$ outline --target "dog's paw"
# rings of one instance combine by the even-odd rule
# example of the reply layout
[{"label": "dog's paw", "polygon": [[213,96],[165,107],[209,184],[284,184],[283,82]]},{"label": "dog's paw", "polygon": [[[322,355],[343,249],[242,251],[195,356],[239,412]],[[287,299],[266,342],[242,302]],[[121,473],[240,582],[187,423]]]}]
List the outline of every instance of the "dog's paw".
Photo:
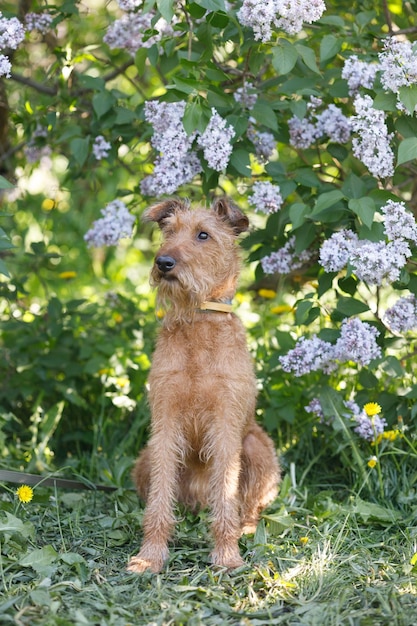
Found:
[{"label": "dog's paw", "polygon": [[162,569],[167,556],[165,553],[155,551],[151,555],[149,550],[142,550],[136,555],[131,558],[127,566],[127,570],[128,572],[140,574],[146,571],[150,571],[154,573],[159,573]]},{"label": "dog's paw", "polygon": [[211,556],[211,560],[212,564],[218,567],[224,567],[228,569],[235,569],[244,565],[245,563],[239,553],[238,548],[234,549],[229,549],[221,550],[217,549],[212,552]]}]

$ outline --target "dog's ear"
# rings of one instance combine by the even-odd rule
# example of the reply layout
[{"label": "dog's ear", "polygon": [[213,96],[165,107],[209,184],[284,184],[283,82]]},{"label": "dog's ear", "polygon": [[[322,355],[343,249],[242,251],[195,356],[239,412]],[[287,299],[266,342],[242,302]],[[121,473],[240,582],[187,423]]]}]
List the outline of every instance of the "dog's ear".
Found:
[{"label": "dog's ear", "polygon": [[142,214],[142,221],[147,222],[157,222],[161,229],[163,226],[164,220],[178,211],[185,211],[188,207],[187,203],[181,200],[173,198],[175,199],[165,200],[150,207]]},{"label": "dog's ear", "polygon": [[235,205],[228,199],[224,197],[215,200],[211,208],[216,214],[231,225],[236,235],[246,231],[249,229],[249,221],[246,215]]}]

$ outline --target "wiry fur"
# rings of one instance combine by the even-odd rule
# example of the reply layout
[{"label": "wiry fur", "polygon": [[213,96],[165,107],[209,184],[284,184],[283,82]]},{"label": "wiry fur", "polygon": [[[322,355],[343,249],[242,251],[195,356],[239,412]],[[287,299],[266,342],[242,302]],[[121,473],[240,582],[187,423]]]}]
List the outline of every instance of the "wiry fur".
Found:
[{"label": "wiry fur", "polygon": [[[176,200],[162,202],[148,209],[144,219],[158,222],[165,238],[151,273],[151,281],[158,289],[158,300],[167,310],[154,353],[149,382],[149,399],[152,415],[150,441],[138,458],[133,473],[138,492],[147,503],[144,519],[144,541],[139,554],[131,559],[127,569],[134,572],[159,571],[168,556],[167,544],[174,521],[173,502],[180,501],[195,509],[200,505],[211,508],[214,547],[211,557],[214,564],[232,568],[243,564],[236,541],[242,532],[254,532],[262,509],[275,498],[279,477],[279,468],[272,441],[255,421],[256,382],[242,324],[234,314],[219,312],[204,313],[198,308],[205,301],[229,301],[235,293],[240,263],[235,237],[248,228],[248,220],[239,209],[221,198],[209,210],[201,209],[191,210],[188,205]],[[168,271],[161,271],[157,261],[162,257],[174,260],[176,265]],[[200,232],[207,233],[208,239],[199,239]]]}]

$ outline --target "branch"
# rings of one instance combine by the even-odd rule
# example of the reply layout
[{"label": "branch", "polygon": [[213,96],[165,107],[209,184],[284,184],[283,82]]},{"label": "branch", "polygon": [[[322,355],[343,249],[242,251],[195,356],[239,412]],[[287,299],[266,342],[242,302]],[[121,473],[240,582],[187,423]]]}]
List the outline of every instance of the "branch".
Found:
[{"label": "branch", "polygon": [[32,88],[41,93],[48,95],[53,96],[57,94],[57,89],[55,86],[54,88],[40,83],[38,83],[15,72],[11,72],[11,79],[21,84],[27,85]]},{"label": "branch", "polygon": [[390,11],[389,10],[387,0],[383,0],[383,8],[386,20],[389,30],[389,34],[392,35],[394,31],[393,30],[393,24]]}]

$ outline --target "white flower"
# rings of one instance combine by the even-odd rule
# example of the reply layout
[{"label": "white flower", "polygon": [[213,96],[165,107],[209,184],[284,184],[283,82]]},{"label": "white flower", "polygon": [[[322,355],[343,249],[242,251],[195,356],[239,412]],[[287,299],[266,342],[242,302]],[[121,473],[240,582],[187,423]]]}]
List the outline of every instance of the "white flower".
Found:
[{"label": "white flower", "polygon": [[[112,49],[119,48],[125,48],[133,57],[140,48],[149,48],[153,45],[161,40],[163,36],[173,33],[172,27],[161,17],[155,24],[151,24],[155,14],[154,10],[149,12],[129,13],[112,23],[108,28],[102,40]],[[145,33],[151,29],[158,32],[148,38]]]},{"label": "white flower", "polygon": [[417,244],[417,223],[412,213],[407,210],[403,202],[397,202],[390,200],[381,209],[384,216],[384,227],[387,237],[391,240],[410,240]]},{"label": "white flower", "polygon": [[417,51],[415,46],[408,41],[399,41],[393,37],[386,39],[383,52],[379,54],[381,77],[381,82],[384,88],[398,94],[400,87],[405,86],[410,86],[417,83]]},{"label": "white flower", "polygon": [[107,157],[111,148],[111,144],[105,140],[102,135],[98,135],[95,139],[92,148],[93,153],[96,159],[100,160]]},{"label": "white flower", "polygon": [[415,295],[411,294],[411,295],[400,298],[385,312],[384,319],[390,329],[395,332],[405,332],[417,328],[417,299]]},{"label": "white flower", "polygon": [[243,86],[237,89],[234,93],[234,97],[235,101],[239,103],[244,108],[251,110],[255,106],[258,96],[251,83],[248,82],[243,84]]},{"label": "white flower", "polygon": [[312,258],[313,254],[310,250],[305,250],[299,253],[295,254],[295,237],[292,237],[282,248],[268,256],[261,259],[261,263],[263,270],[266,274],[271,274],[275,273],[282,274],[287,274],[300,268]]},{"label": "white flower", "polygon": [[296,34],[303,28],[303,22],[310,23],[319,20],[326,7],[323,0],[244,0],[241,8],[237,13],[237,17],[240,23],[253,29],[255,40],[260,40],[264,42],[271,40],[273,29],[281,29],[290,34]]},{"label": "white flower", "polygon": [[316,127],[316,136],[319,137],[324,135],[328,137],[331,142],[338,143],[345,143],[349,141],[350,137],[350,126],[348,118],[342,113],[340,109],[333,104],[330,104],[322,113],[316,116],[317,120]]},{"label": "white flower", "polygon": [[118,3],[120,8],[124,11],[129,12],[133,12],[139,7],[143,4],[143,0],[117,0]]},{"label": "white flower", "polygon": [[350,256],[358,244],[358,236],[352,231],[348,229],[345,229],[335,233],[328,239],[323,242],[320,251],[319,262],[324,268],[326,272],[339,272],[346,266]]},{"label": "white flower", "polygon": [[406,265],[407,259],[411,256],[411,252],[407,243],[401,240],[397,240],[392,242],[387,243],[383,241],[373,242],[366,240],[360,240],[355,250],[353,250],[350,256],[350,262],[358,279],[363,281],[370,285],[381,285],[384,283],[391,283],[395,281],[400,277],[401,269]]},{"label": "white flower", "polygon": [[25,17],[25,24],[28,31],[38,30],[42,35],[46,33],[50,30],[53,18],[50,14],[46,12],[40,13],[27,13]]},{"label": "white flower", "polygon": [[373,441],[379,435],[383,433],[385,428],[387,425],[385,418],[381,418],[378,414],[371,417],[368,416],[364,410],[359,413],[353,416],[357,424],[354,429],[354,430],[359,436],[368,441]]},{"label": "white flower", "polygon": [[296,346],[285,355],[279,357],[280,362],[283,370],[288,373],[292,372],[296,376],[301,376],[310,372],[319,370],[328,369],[329,364],[333,359],[334,348],[331,344],[318,338],[315,334],[310,340],[302,337],[298,340]]},{"label": "white flower", "polygon": [[349,318],[342,321],[341,333],[334,348],[334,358],[342,362],[353,361],[361,365],[368,365],[372,360],[381,356],[381,349],[376,342],[376,337],[380,334],[376,328],[365,322],[363,322],[357,318]]},{"label": "white flower", "polygon": [[274,137],[271,133],[267,132],[259,132],[252,124],[248,124],[247,136],[254,145],[256,157],[263,163],[269,160],[273,153],[276,148],[276,141]]},{"label": "white flower", "polygon": [[307,118],[301,119],[296,116],[291,117],[288,122],[290,138],[290,144],[294,147],[300,149],[307,149],[313,144],[317,137],[316,126]]},{"label": "white flower", "polygon": [[359,90],[361,86],[370,90],[373,86],[376,74],[379,68],[377,63],[372,64],[364,61],[360,61],[356,55],[351,55],[345,62],[342,72],[342,77],[347,81],[350,95],[355,95]]},{"label": "white flower", "polygon": [[18,18],[14,17],[9,19],[4,17],[0,10],[0,50],[9,48],[15,50],[23,40],[25,36],[25,30]]},{"label": "white flower", "polygon": [[11,70],[12,66],[7,56],[0,54],[0,77],[4,75],[7,79],[11,77]]},{"label": "white flower", "polygon": [[283,203],[283,199],[278,185],[274,185],[268,181],[259,181],[254,183],[252,195],[248,197],[249,203],[255,207],[255,210],[260,211],[267,214],[277,212],[281,207]]},{"label": "white flower", "polygon": [[224,171],[228,164],[232,150],[231,140],[235,134],[233,127],[227,124],[225,120],[220,116],[213,106],[210,121],[202,135],[197,138],[198,145],[203,148],[204,157],[208,163],[209,167],[219,172]]},{"label": "white flower", "polygon": [[135,217],[129,212],[125,204],[119,200],[114,200],[107,205],[101,212],[103,216],[94,222],[92,228],[85,234],[84,238],[90,248],[92,246],[96,247],[116,245],[122,237],[131,237],[133,225],[135,221]]},{"label": "white flower", "polygon": [[372,108],[373,102],[369,95],[361,96],[357,95],[355,99],[354,104],[357,115],[351,117],[351,124],[352,130],[358,133],[358,137],[355,137],[352,141],[352,146],[354,155],[363,162],[372,174],[379,178],[384,178],[388,176],[392,176],[394,172],[394,154],[390,145],[390,140],[393,134],[389,134],[385,122],[385,115],[383,111]]}]

